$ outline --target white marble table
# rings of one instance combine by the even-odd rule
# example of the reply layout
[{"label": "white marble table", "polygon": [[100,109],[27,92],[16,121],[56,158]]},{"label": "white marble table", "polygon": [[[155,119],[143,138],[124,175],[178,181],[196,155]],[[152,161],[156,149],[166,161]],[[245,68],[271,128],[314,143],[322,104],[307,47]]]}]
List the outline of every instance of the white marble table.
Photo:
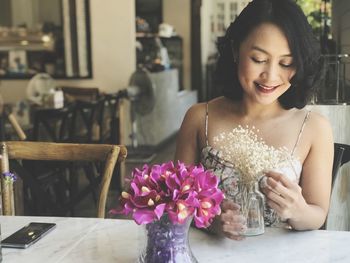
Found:
[{"label": "white marble table", "polygon": [[[142,227],[138,227],[133,221],[127,220],[87,218],[24,217],[10,217],[0,216],[1,229],[3,238],[31,221],[46,222],[57,222],[57,228],[29,248],[23,250],[6,248],[2,249],[4,263],[31,263],[82,262],[86,263],[93,262],[118,262],[122,263],[135,262],[142,246],[141,238],[143,234]],[[236,241],[215,237],[195,229],[191,229],[190,242],[193,252],[199,262],[216,262],[220,263],[231,262],[267,262],[271,263],[292,262],[298,263],[315,262],[319,263],[332,262],[350,262],[349,246],[350,242],[350,232],[340,231],[321,231],[291,232],[286,230],[269,228],[264,235],[256,237],[250,237],[242,241]]]}]

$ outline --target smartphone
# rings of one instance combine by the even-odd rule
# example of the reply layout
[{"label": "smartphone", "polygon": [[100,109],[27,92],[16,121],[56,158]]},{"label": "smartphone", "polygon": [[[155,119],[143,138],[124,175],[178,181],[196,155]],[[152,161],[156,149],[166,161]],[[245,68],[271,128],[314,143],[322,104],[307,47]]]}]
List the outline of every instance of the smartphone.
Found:
[{"label": "smartphone", "polygon": [[17,231],[3,240],[1,242],[2,247],[15,248],[26,248],[28,247],[37,241],[46,234],[56,227],[56,223],[46,223],[36,222],[32,222]]}]

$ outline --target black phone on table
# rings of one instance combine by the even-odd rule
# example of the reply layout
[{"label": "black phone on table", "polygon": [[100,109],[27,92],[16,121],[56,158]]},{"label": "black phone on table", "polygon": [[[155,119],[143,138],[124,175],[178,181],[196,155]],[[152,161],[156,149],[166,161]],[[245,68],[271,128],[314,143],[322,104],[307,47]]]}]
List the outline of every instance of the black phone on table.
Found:
[{"label": "black phone on table", "polygon": [[32,222],[20,229],[3,240],[1,242],[2,247],[13,248],[27,248],[53,229],[55,228],[56,224],[54,223],[53,223]]}]

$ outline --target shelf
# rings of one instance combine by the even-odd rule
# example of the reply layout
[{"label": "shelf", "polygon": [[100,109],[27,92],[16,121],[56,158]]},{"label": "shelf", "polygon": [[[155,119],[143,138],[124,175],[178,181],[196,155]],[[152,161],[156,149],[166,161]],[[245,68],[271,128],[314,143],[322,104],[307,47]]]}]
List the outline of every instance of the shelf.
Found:
[{"label": "shelf", "polygon": [[38,43],[38,44],[23,45],[19,44],[15,43],[17,44],[5,45],[1,45],[0,43],[0,51],[6,52],[9,51],[21,50],[28,51],[49,51],[54,52],[54,50],[53,46],[48,47]]}]

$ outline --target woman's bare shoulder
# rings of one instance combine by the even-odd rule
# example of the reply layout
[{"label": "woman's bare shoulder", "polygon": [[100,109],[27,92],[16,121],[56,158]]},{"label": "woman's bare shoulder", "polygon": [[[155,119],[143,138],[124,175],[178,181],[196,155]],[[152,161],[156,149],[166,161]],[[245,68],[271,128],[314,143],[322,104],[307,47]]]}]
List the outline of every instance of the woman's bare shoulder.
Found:
[{"label": "woman's bare shoulder", "polygon": [[225,98],[223,97],[218,97],[207,102],[197,103],[191,106],[188,110],[186,114],[187,115],[192,118],[197,118],[195,119],[201,118],[205,118],[205,117],[207,110],[207,106],[211,113],[214,109],[215,111],[225,102]]},{"label": "woman's bare shoulder", "polygon": [[206,111],[206,103],[197,103],[193,105],[187,110],[185,118],[189,119],[193,119],[193,120],[197,119],[197,120],[205,117]]},{"label": "woman's bare shoulder", "polygon": [[324,139],[331,141],[333,140],[333,133],[331,125],[329,121],[326,117],[319,113],[312,111],[310,111],[309,118],[308,117],[306,128],[305,126],[306,134],[307,132],[315,143],[319,140],[326,140]]},{"label": "woman's bare shoulder", "polygon": [[308,127],[313,129],[316,128],[322,128],[322,127],[326,128],[330,128],[330,123],[328,119],[326,117],[319,113],[314,111],[310,111],[309,109],[301,109],[299,110],[295,109],[294,113],[291,117],[296,119],[296,120],[308,118],[304,121],[306,121],[306,128],[308,125]]},{"label": "woman's bare shoulder", "polygon": [[316,112],[310,111],[310,114],[308,122],[310,123],[309,125],[313,128],[314,128],[323,129],[321,128],[331,129],[331,125],[329,121],[326,117],[321,114]]}]

